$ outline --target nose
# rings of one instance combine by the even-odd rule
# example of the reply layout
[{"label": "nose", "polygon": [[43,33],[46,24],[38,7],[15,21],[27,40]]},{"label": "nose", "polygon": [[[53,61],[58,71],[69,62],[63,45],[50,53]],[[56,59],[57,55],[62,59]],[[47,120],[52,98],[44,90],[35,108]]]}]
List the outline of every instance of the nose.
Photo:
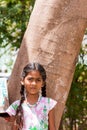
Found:
[{"label": "nose", "polygon": [[37,81],[36,83],[36,80],[33,80],[32,83],[32,85],[36,85]]}]

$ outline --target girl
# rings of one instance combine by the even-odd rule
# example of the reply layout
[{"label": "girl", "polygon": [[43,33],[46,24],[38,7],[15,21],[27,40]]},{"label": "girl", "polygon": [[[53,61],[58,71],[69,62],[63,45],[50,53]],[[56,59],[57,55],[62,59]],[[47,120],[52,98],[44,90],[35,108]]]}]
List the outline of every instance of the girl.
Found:
[{"label": "girl", "polygon": [[22,73],[21,86],[21,90],[20,92],[21,96],[21,100],[18,100],[13,103],[10,106],[6,111],[10,116],[11,118],[12,116],[11,120],[14,120],[15,118],[15,129],[20,130],[55,130],[54,115],[54,108],[57,103],[56,101],[50,98],[46,97],[46,74],[45,70],[42,65],[41,65],[37,63],[29,63],[29,64],[25,66]]}]

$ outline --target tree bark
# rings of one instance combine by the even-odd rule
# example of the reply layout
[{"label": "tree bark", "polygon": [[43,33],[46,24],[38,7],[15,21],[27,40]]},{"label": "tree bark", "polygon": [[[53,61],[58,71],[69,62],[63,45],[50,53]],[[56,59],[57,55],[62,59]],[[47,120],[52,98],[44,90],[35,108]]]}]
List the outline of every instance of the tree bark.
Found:
[{"label": "tree bark", "polygon": [[53,98],[58,101],[58,104],[56,108],[55,115],[56,129],[58,130],[61,118],[68,95],[73,77],[74,72],[77,59],[80,50],[81,44],[85,30],[87,26],[87,0],[37,0],[36,1],[27,29],[23,38],[22,44],[19,51],[10,79],[8,85],[9,96],[10,102],[11,103],[15,100],[19,98],[20,82],[20,76],[22,69],[28,62],[32,62],[35,61],[41,63],[45,68],[47,72],[47,94],[48,96]]}]

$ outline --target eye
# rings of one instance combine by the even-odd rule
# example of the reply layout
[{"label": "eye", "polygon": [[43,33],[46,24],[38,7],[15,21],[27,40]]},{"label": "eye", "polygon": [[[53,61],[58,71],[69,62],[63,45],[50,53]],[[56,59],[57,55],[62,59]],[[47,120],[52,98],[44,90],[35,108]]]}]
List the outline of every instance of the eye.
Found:
[{"label": "eye", "polygon": [[33,81],[33,78],[29,78],[26,80],[30,81]]},{"label": "eye", "polygon": [[38,82],[42,82],[42,80],[43,79],[39,78],[35,80]]}]

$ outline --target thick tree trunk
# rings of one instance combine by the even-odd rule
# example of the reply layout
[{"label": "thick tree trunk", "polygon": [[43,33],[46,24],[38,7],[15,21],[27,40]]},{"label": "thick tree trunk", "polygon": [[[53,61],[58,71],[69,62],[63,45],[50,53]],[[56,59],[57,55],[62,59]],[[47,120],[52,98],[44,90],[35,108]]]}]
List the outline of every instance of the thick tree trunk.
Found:
[{"label": "thick tree trunk", "polygon": [[47,95],[57,100],[58,104],[56,108],[55,118],[56,124],[56,129],[58,130],[61,118],[64,108],[65,103],[70,89],[70,87],[72,80],[77,59],[80,48],[84,33],[85,29],[87,26],[87,0],[40,0],[36,0],[35,6],[31,16],[30,21],[24,36],[21,47],[19,51],[18,56],[11,75],[8,86],[9,92],[10,103],[11,103],[18,98],[19,98],[20,82],[20,77],[21,71],[24,66],[27,62],[31,62],[34,61],[39,62],[44,65],[45,68],[47,72]]}]

